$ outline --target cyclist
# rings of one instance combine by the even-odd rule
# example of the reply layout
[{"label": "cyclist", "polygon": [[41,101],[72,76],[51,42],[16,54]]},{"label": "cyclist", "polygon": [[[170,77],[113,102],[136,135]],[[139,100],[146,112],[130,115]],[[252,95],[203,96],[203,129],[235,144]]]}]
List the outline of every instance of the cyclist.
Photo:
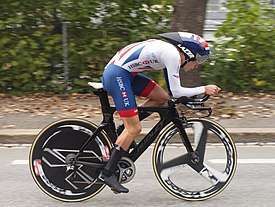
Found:
[{"label": "cyclist", "polygon": [[[108,63],[103,73],[102,80],[104,87],[112,97],[118,112],[124,124],[125,128],[116,141],[116,146],[111,153],[110,158],[102,172],[99,176],[99,179],[109,186],[113,190],[117,192],[126,193],[130,191],[120,184],[116,175],[117,165],[121,158],[126,152],[136,136],[140,133],[142,128],[135,99],[135,95],[148,98],[142,106],[158,106],[162,105],[169,99],[170,95],[176,97],[187,96],[189,97],[203,93],[210,95],[216,95],[221,89],[215,85],[210,85],[191,88],[182,87],[180,84],[179,72],[181,68],[186,71],[198,68],[199,65],[206,61],[210,54],[209,46],[205,40],[198,35],[186,32],[171,32],[158,35],[169,42],[155,39],[151,39],[144,41],[131,44],[121,49]],[[164,74],[169,92],[169,94],[151,79],[141,73],[144,71],[151,70],[159,70],[164,68]]]}]

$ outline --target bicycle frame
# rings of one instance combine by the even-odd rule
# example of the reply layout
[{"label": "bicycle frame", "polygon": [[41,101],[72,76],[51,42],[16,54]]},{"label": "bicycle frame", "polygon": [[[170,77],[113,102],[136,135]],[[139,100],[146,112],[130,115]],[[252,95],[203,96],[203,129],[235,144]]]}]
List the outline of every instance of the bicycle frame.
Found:
[{"label": "bicycle frame", "polygon": [[[178,129],[182,140],[187,150],[190,154],[192,160],[195,160],[197,157],[192,147],[185,130],[182,124],[182,118],[180,118],[176,108],[173,106],[168,106],[164,107],[138,107],[139,112],[156,112],[160,115],[160,119],[149,132],[146,136],[144,136],[135,149],[131,151],[128,156],[134,163],[138,159],[149,146],[154,142],[158,135],[165,126],[169,123],[174,123]],[[103,130],[107,133],[113,144],[116,142],[117,138],[116,129],[113,115],[117,108],[110,106],[107,91],[103,89],[98,89],[100,90],[94,91],[95,95],[99,96],[100,102],[102,107],[103,119],[101,123],[90,138],[86,142],[81,148],[79,152],[76,156],[77,157],[82,153],[88,144]]]}]

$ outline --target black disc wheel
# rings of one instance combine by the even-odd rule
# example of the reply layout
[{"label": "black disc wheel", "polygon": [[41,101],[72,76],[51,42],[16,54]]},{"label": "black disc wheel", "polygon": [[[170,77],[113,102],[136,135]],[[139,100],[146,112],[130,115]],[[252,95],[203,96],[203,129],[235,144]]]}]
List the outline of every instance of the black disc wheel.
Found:
[{"label": "black disc wheel", "polygon": [[[112,145],[107,135],[103,131],[98,134],[83,151],[77,158],[76,156],[80,149],[93,134],[97,127],[96,125],[90,122],[78,119],[64,119],[56,122],[48,126],[41,131],[34,141],[30,150],[29,160],[31,173],[37,185],[48,195],[56,199],[63,201],[82,201],[92,197],[99,193],[105,186],[104,184],[97,181],[97,177],[102,168],[104,161],[108,160]],[[93,163],[93,166],[84,164],[82,163]]]}]

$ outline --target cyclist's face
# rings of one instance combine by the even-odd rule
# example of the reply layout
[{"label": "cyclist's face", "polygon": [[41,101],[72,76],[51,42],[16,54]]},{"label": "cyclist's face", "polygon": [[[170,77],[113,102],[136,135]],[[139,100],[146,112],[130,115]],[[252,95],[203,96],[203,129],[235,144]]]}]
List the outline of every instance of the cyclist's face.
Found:
[{"label": "cyclist's face", "polygon": [[183,70],[187,72],[188,71],[193,69],[197,69],[199,66],[198,62],[196,59],[195,61],[191,61],[186,64],[183,68]]}]

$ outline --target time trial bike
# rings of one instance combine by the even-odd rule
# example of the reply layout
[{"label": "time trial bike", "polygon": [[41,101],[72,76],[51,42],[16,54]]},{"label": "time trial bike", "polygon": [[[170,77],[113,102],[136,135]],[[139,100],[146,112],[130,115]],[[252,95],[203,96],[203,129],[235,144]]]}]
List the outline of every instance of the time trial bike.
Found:
[{"label": "time trial bike", "polygon": [[[121,160],[118,165],[117,175],[121,183],[127,183],[133,179],[136,171],[135,162],[150,146],[154,144],[153,157],[153,169],[158,182],[167,192],[176,197],[184,200],[195,201],[208,199],[220,193],[231,181],[235,173],[237,162],[237,154],[234,142],[228,132],[219,124],[207,118],[212,112],[211,108],[204,105],[204,101],[208,100],[208,96],[191,98],[184,97],[178,98],[171,98],[165,106],[159,107],[138,107],[140,119],[141,121],[151,113],[158,113],[160,118],[148,133],[137,143],[132,143],[130,150]],[[81,119],[62,119],[46,126],[35,139],[30,150],[29,163],[32,176],[36,184],[48,195],[58,200],[71,202],[80,201],[91,198],[103,190],[106,185],[98,180],[98,176],[108,161],[111,151],[118,136],[122,132],[123,126],[117,127],[114,120],[115,107],[110,105],[107,92],[100,83],[90,83],[95,89],[94,93],[99,97],[103,116],[103,120],[100,125]],[[180,106],[194,110],[207,112],[205,117],[187,118]]]}]

